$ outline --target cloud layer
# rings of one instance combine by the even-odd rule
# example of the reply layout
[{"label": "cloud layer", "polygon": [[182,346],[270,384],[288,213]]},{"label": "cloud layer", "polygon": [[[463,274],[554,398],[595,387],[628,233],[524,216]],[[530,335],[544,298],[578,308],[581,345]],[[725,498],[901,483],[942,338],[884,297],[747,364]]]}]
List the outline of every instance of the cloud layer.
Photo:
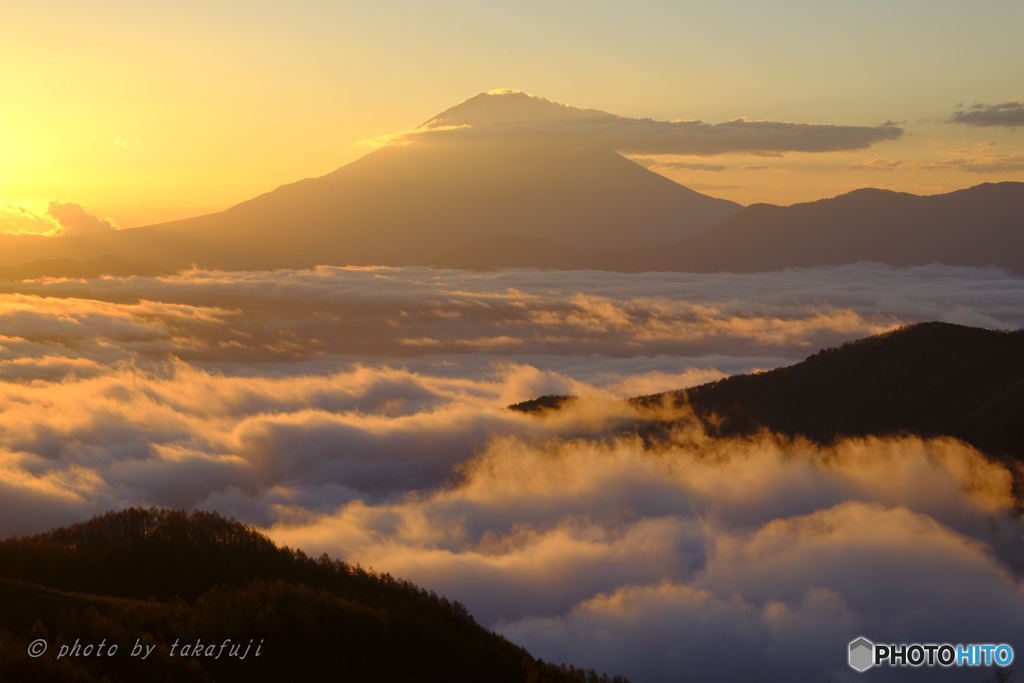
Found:
[{"label": "cloud layer", "polygon": [[707,156],[730,153],[776,155],[788,152],[823,152],[863,149],[880,142],[897,139],[902,136],[902,128],[890,125],[869,127],[781,122],[740,118],[717,124],[710,124],[695,120],[661,121],[623,117],[597,110],[572,107],[516,91],[501,91],[479,95],[448,110],[414,130],[378,139],[376,143],[404,144],[413,141],[508,140],[542,140],[564,144],[604,146],[626,153]]},{"label": "cloud layer", "polygon": [[[422,269],[335,269],[257,273],[192,272],[165,278],[116,278],[5,283],[0,291],[0,535],[30,533],[133,504],[212,509],[262,527],[281,542],[392,572],[464,602],[478,619],[544,658],[625,674],[638,681],[756,679],[799,681],[844,680],[846,643],[861,634],[876,641],[1017,642],[1024,636],[1024,529],[1010,491],[1011,474],[957,441],[853,439],[828,449],[763,433],[752,440],[709,440],[684,411],[656,410],[674,426],[657,444],[630,435],[637,421],[652,417],[615,399],[699,383],[730,373],[790,363],[824,347],[908,322],[937,319],[1000,328],[1024,326],[1024,281],[997,270],[936,266],[904,269],[861,264],[754,275],[629,274],[517,270],[476,273]],[[506,405],[550,392],[584,396],[567,411],[539,418],[508,411]]]},{"label": "cloud layer", "polygon": [[[596,356],[608,359],[730,357],[775,358],[776,365],[799,360],[817,349],[915,321],[936,320],[997,328],[1024,327],[1022,281],[998,270],[930,266],[906,269],[861,264],[757,274],[620,273],[513,270],[486,273],[420,268],[321,268],[316,270],[237,273],[197,271],[166,278],[109,278],[89,281],[49,279],[5,284],[0,289],[0,316],[5,334],[52,356],[109,362],[132,357],[162,358],[170,354],[192,363],[314,362],[340,356],[376,359],[484,356],[512,359],[562,358],[560,365],[587,364]],[[685,368],[670,360],[655,369],[678,372]],[[27,352],[20,350],[14,356],[24,363]]]}]

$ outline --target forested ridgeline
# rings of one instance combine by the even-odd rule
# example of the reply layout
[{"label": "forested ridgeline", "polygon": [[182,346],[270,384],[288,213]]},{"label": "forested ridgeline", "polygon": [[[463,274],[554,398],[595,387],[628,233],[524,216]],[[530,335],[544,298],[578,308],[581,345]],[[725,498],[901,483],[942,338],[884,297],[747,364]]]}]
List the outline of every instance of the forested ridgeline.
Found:
[{"label": "forested ridgeline", "polygon": [[[690,404],[709,430],[746,434],[761,425],[790,436],[801,435],[826,444],[844,436],[911,434],[925,437],[954,436],[995,457],[1024,458],[1024,347],[1024,331],[996,331],[936,322],[908,326],[832,348],[826,348],[795,365],[766,372],[730,377],[672,394],[674,400]],[[637,403],[662,400],[660,396],[633,398]]]},{"label": "forested ridgeline", "polygon": [[[763,428],[790,436],[800,435],[825,444],[845,436],[912,434],[925,437],[953,436],[998,459],[1024,460],[1024,331],[995,331],[937,322],[911,325],[821,351],[792,366],[764,372],[732,376],[692,388],[630,399],[634,404],[646,408],[666,402],[690,406],[706,431],[713,436],[750,435]],[[557,409],[573,397],[545,396],[511,406],[515,411],[532,412]],[[656,432],[654,420],[637,426],[638,431]]]},{"label": "forested ridgeline", "polygon": [[[0,681],[305,681],[319,679],[413,683],[417,681],[625,681],[534,659],[528,652],[478,625],[463,606],[406,581],[321,556],[317,560],[287,548],[279,548],[258,532],[215,513],[133,508],[34,536],[0,540]],[[39,639],[47,641],[47,650],[36,659],[28,655],[29,644]],[[106,651],[95,654],[103,640]]]}]

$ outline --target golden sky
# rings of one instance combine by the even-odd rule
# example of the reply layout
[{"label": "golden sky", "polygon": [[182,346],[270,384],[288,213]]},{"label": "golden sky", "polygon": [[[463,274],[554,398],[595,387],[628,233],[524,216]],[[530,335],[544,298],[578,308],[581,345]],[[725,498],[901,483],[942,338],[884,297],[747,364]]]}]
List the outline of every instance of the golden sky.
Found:
[{"label": "golden sky", "polygon": [[649,157],[644,164],[695,190],[743,203],[810,201],[870,185],[930,195],[991,181],[1024,180],[1024,106],[1024,47],[1019,39],[1024,7],[1020,2],[788,2],[639,2],[628,7],[606,2],[521,3],[512,8],[447,1],[425,5],[403,2],[362,3],[182,2],[172,7],[103,0],[91,3],[18,1],[6,7],[0,56],[6,67],[0,110],[0,219],[58,202],[79,204],[91,215],[124,228],[215,211],[300,178],[323,175],[371,151],[362,141],[413,128],[458,102],[496,88],[513,88],[572,105],[637,119],[698,120],[714,124],[736,119],[855,126],[898,125],[903,136],[854,151]]}]

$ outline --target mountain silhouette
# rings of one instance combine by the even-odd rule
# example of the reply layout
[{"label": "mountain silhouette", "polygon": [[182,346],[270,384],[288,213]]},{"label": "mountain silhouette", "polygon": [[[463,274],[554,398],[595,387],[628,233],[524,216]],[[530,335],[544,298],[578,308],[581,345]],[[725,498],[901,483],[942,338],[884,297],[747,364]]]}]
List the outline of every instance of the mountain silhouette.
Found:
[{"label": "mountain silhouette", "polygon": [[[151,261],[178,269],[194,263],[204,267],[239,269],[296,268],[317,265],[431,265],[455,249],[461,260],[486,267],[490,263],[473,252],[473,242],[504,240],[527,252],[542,249],[548,240],[585,252],[665,245],[718,224],[741,209],[739,204],[702,195],[646,169],[607,148],[570,144],[555,137],[506,140],[433,140],[424,136],[405,143],[385,146],[325,176],[288,184],[215,214],[122,231],[45,239],[4,239],[0,265],[17,265],[46,258],[94,259],[103,255],[127,261]],[[587,112],[519,94],[479,95],[431,119],[423,126],[483,124],[500,120],[508,124],[527,119],[537,123],[556,115],[589,116]]]},{"label": "mountain silhouette", "polygon": [[622,119],[617,115],[598,110],[569,106],[517,91],[504,90],[480,94],[448,109],[423,123],[417,130],[434,130],[446,127],[471,126],[478,129],[490,126],[514,126],[521,125],[542,126],[546,124],[585,123],[612,123]]},{"label": "mountain silhouette", "polygon": [[970,266],[993,265],[1024,273],[1024,182],[990,183],[945,194],[921,196],[878,189],[860,189],[834,198],[784,207],[765,204],[750,205],[713,229],[687,237],[670,247],[642,248],[598,255],[588,262],[592,267],[618,271],[757,272],[787,268],[871,261],[903,266],[937,263]]},{"label": "mountain silhouette", "polygon": [[[326,176],[290,184],[218,214],[169,224],[155,229],[193,241],[205,240],[210,249],[230,250],[273,265],[306,266],[319,263],[408,265],[429,263],[434,256],[473,240],[509,236],[550,239],[587,251],[668,244],[689,233],[710,228],[740,208],[736,205],[701,195],[645,169],[608,149],[568,147],[555,144],[475,141],[384,147]],[[218,258],[231,261],[230,254]]]}]

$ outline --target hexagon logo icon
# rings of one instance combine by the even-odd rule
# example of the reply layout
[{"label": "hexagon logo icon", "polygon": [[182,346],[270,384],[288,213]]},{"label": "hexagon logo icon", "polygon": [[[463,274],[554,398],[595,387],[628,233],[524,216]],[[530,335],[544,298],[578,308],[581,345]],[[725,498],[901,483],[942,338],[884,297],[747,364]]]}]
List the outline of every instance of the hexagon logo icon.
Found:
[{"label": "hexagon logo icon", "polygon": [[849,665],[858,672],[862,672],[873,666],[873,658],[874,644],[863,637],[860,637],[849,643]]}]

